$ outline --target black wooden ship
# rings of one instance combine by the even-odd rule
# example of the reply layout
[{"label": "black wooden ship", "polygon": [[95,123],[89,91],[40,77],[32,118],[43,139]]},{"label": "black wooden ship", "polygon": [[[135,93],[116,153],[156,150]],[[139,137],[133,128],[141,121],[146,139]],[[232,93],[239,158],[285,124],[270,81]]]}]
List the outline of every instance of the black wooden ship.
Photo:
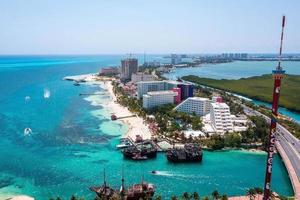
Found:
[{"label": "black wooden ship", "polygon": [[154,196],[155,190],[155,188],[153,184],[147,183],[143,181],[141,183],[132,185],[132,186],[128,188],[127,192],[126,197],[127,200],[133,200],[146,199],[150,199]]},{"label": "black wooden ship", "polygon": [[141,143],[140,144],[128,147],[124,149],[123,150],[123,156],[126,158],[137,160],[144,160],[150,158],[155,158],[157,155],[157,149],[151,142],[145,141]]},{"label": "black wooden ship", "polygon": [[105,175],[105,170],[104,173],[104,181],[103,185],[99,186],[93,186],[89,188],[91,191],[95,192],[97,196],[96,199],[109,199],[115,195],[117,194],[117,190],[116,192],[114,189],[107,185]]},{"label": "black wooden ship", "polygon": [[197,144],[185,144],[184,147],[180,148],[178,147],[174,147],[168,150],[166,154],[168,161],[173,162],[201,162],[203,154],[201,146]]},{"label": "black wooden ship", "polygon": [[155,188],[153,184],[145,182],[142,179],[141,183],[138,183],[131,186],[126,191],[124,182],[125,182],[123,175],[123,171],[122,173],[122,184],[120,190],[115,190],[110,187],[106,184],[105,177],[104,180],[104,184],[101,186],[96,186],[90,187],[90,190],[96,193],[96,195],[97,195],[95,199],[108,200],[112,198],[113,197],[120,197],[120,199],[125,200],[132,200],[149,199],[149,200],[153,197],[155,192]]}]

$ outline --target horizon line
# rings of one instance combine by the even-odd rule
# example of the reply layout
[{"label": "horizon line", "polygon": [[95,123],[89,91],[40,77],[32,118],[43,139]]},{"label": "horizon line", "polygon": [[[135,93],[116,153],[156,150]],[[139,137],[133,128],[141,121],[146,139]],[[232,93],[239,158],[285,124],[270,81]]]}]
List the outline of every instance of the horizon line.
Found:
[{"label": "horizon line", "polygon": [[[136,53],[64,53],[58,54],[52,53],[48,53],[34,54],[36,53],[30,54],[17,54],[0,54],[0,56],[89,56],[108,55],[128,55],[130,54],[134,56],[135,55],[169,55],[173,54],[190,55],[217,55],[227,53],[231,53],[236,54],[234,53],[239,53],[254,54],[252,55],[259,54],[265,54],[278,55],[278,53],[262,52],[255,52],[257,53],[251,52],[237,52],[231,51],[233,52],[227,51],[229,52],[223,51],[225,52],[215,53],[209,53],[211,52],[203,53],[192,53],[194,52],[186,53],[183,52],[179,53],[170,52],[168,53],[146,53],[142,52]],[[300,52],[290,52],[286,53],[283,53],[283,55],[296,54],[300,54]]]}]

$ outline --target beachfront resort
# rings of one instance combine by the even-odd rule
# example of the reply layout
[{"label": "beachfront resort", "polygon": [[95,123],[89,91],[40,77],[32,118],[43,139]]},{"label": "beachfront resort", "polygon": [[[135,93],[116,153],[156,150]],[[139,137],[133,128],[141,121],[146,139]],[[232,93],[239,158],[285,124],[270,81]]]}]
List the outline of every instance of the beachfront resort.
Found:
[{"label": "beachfront resort", "polygon": [[11,0],[0,2],[0,19],[2,28],[0,36],[0,200],[211,200],[300,200],[300,94],[299,13],[300,3],[296,0],[274,1],[199,0],[179,1],[139,0],[121,1],[116,0],[68,1]]},{"label": "beachfront resort", "polygon": [[[116,121],[120,121],[128,125],[129,129],[122,137],[116,148],[122,152],[124,159],[129,159],[138,162],[142,162],[149,159],[156,159],[158,153],[165,153],[166,160],[173,163],[201,162],[205,155],[202,149],[209,150],[234,149],[244,149],[252,151],[265,151],[267,146],[266,141],[268,126],[264,120],[263,116],[254,114],[256,111],[249,107],[250,102],[245,102],[245,99],[232,94],[215,89],[197,85],[194,83],[182,80],[168,80],[160,75],[160,67],[150,68],[138,66],[138,60],[134,58],[128,58],[121,61],[121,66],[117,67],[101,68],[99,73],[87,75],[70,77],[65,77],[66,80],[73,80],[76,86],[81,83],[90,82],[101,82],[111,96],[112,100],[108,105],[111,110],[111,120]],[[100,185],[101,190],[94,190],[100,199],[103,196],[106,190]],[[158,171],[154,170],[150,173],[156,174]]]}]

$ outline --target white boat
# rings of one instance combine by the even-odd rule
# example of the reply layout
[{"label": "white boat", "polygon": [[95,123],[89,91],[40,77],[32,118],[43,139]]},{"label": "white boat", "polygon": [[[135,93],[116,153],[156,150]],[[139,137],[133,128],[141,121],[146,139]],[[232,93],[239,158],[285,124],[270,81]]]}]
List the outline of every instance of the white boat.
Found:
[{"label": "white boat", "polygon": [[121,143],[115,146],[119,149],[122,149],[132,146],[132,143],[130,142],[131,141],[126,138],[122,138],[124,139],[121,139]]},{"label": "white boat", "polygon": [[121,149],[126,148],[131,146],[133,145],[129,142],[124,142],[126,143],[122,143],[118,145],[115,146],[119,149]]},{"label": "white boat", "polygon": [[32,131],[30,128],[25,128],[24,131],[24,136],[28,136],[31,135]]},{"label": "white boat", "polygon": [[50,90],[46,89],[44,89],[44,98],[46,99],[50,98],[51,92],[50,94]]}]

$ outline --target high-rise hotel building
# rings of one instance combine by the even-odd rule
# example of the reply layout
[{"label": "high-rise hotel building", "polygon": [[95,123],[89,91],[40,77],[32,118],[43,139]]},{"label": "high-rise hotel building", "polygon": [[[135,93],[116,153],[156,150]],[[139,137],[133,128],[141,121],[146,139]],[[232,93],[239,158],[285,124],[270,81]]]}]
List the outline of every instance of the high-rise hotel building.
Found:
[{"label": "high-rise hotel building", "polygon": [[221,103],[217,102],[215,103],[211,103],[210,118],[212,124],[216,132],[218,133],[233,132],[233,125],[229,107],[226,103]]},{"label": "high-rise hotel building", "polygon": [[123,80],[130,80],[133,73],[136,73],[138,70],[138,60],[134,58],[129,58],[121,60],[121,77],[119,77]]},{"label": "high-rise hotel building", "polygon": [[156,91],[148,92],[148,93],[143,95],[143,108],[149,109],[157,106],[161,106],[167,104],[173,104],[174,102],[174,98],[177,94],[178,96],[177,92],[171,91],[172,90],[168,90],[164,91]]},{"label": "high-rise hotel building", "polygon": [[195,87],[191,84],[182,82],[166,80],[167,81],[145,81],[137,82],[137,86],[138,90],[137,89],[138,95],[137,93],[138,98],[142,98],[144,94],[147,94],[147,92],[154,91],[168,90],[172,90],[175,88],[179,88],[178,90],[180,93],[180,101],[187,99],[189,97],[193,97],[193,89]]},{"label": "high-rise hotel building", "polygon": [[174,108],[174,110],[181,112],[186,112],[184,113],[192,114],[194,113],[198,116],[203,116],[209,113],[210,113],[211,104],[211,100],[207,99],[209,98],[194,97],[190,97],[188,98]]}]

